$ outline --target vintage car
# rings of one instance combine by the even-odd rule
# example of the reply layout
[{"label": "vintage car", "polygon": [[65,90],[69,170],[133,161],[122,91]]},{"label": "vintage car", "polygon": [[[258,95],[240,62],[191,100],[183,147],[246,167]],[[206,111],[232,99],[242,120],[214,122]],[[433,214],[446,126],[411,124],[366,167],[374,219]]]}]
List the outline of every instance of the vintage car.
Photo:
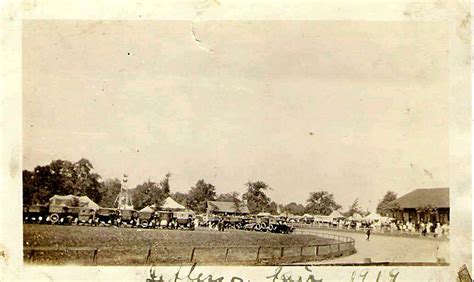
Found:
[{"label": "vintage car", "polygon": [[97,225],[109,226],[112,225],[117,225],[118,213],[116,209],[112,208],[99,208],[96,212],[95,217],[95,221]]},{"label": "vintage car", "polygon": [[149,228],[147,227],[154,228],[155,224],[156,224],[155,217],[155,213],[150,211],[139,211],[138,214],[139,226],[143,228]]},{"label": "vintage car", "polygon": [[48,206],[44,205],[32,205],[30,206],[23,206],[23,219],[25,223],[46,223],[46,219],[48,218]]},{"label": "vintage car", "polygon": [[79,210],[78,216],[76,221],[77,225],[83,225],[87,224],[92,225],[90,226],[96,225],[95,218],[95,213],[96,215],[95,209],[87,207],[81,207]]},{"label": "vintage car", "polygon": [[277,221],[279,222],[271,222],[268,228],[266,229],[270,232],[275,233],[279,233],[288,234],[293,232],[295,228],[289,225],[288,225],[282,221]]},{"label": "vintage car", "polygon": [[268,227],[270,224],[270,218],[268,217],[259,217],[257,218],[256,219],[256,223],[254,227],[254,231],[257,231],[266,232]]},{"label": "vintage car", "polygon": [[118,210],[119,214],[119,218],[118,220],[119,226],[130,227],[138,227],[139,225],[138,212],[134,210],[128,209],[121,209],[123,210]]},{"label": "vintage car", "polygon": [[241,225],[242,227],[244,224],[243,218],[235,216],[226,216],[222,219],[224,219],[224,225],[226,229],[230,228],[237,229],[241,229]]},{"label": "vintage car", "polygon": [[193,215],[192,213],[188,212],[174,212],[173,215],[175,224],[174,228],[176,228],[194,230]]},{"label": "vintage car", "polygon": [[173,226],[174,220],[173,212],[167,211],[158,211],[156,212],[155,213],[155,219],[156,223],[155,227],[164,228],[170,228]]},{"label": "vintage car", "polygon": [[[49,205],[49,217],[46,219],[52,224],[69,224],[73,222],[73,216],[75,213],[76,209],[63,205]],[[77,212],[78,214],[78,209]]]}]

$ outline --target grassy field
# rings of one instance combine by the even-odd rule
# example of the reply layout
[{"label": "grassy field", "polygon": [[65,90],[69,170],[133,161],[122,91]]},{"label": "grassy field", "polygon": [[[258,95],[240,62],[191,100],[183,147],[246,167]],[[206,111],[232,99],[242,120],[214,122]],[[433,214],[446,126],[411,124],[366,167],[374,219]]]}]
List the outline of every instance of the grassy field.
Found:
[{"label": "grassy field", "polygon": [[[209,231],[205,229],[192,231],[174,230],[157,230],[105,227],[71,226],[60,226],[25,224],[24,229],[24,247],[51,247],[59,249],[39,252],[34,253],[34,263],[49,264],[62,264],[67,263],[92,264],[93,250],[79,250],[79,248],[95,248],[100,249],[95,263],[105,265],[141,264],[145,262],[166,263],[189,262],[192,250],[195,246],[194,261],[204,258],[208,261],[222,261],[224,254],[228,259],[232,256],[239,260],[252,260],[260,246],[260,256],[272,258],[280,255],[280,247],[285,247],[287,255],[292,252],[301,251],[301,246],[317,245],[333,242],[329,240],[310,235],[292,234],[278,234],[229,230],[223,232]],[[30,260],[29,253],[25,250],[25,262]],[[75,251],[64,251],[63,247],[73,247]],[[232,247],[232,251],[225,251],[228,247]],[[309,246],[307,252],[312,252]]]}]

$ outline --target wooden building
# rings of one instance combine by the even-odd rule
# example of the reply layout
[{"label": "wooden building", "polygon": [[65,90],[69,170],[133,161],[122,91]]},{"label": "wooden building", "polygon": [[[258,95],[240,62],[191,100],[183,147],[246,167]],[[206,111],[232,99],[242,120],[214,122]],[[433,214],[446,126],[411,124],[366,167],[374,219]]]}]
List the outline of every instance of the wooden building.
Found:
[{"label": "wooden building", "polygon": [[397,220],[414,223],[419,222],[428,222],[445,224],[449,224],[450,218],[450,209],[449,188],[431,188],[427,189],[417,189],[391,202],[395,208],[391,216]]},{"label": "wooden building", "polygon": [[245,215],[249,214],[249,210],[246,203],[244,202],[236,203],[232,202],[212,201],[207,201],[207,213],[209,214],[218,215],[222,215],[226,216],[231,215]]}]

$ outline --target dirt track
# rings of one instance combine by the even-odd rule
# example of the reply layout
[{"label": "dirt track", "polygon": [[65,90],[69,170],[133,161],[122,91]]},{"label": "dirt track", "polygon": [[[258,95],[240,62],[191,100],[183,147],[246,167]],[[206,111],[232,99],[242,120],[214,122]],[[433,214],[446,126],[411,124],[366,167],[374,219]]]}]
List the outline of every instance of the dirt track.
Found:
[{"label": "dirt track", "polygon": [[347,236],[351,237],[355,239],[355,246],[358,253],[348,256],[316,263],[320,264],[347,263],[363,263],[365,259],[369,259],[373,262],[407,263],[414,262],[418,263],[422,262],[431,263],[437,263],[439,259],[444,260],[449,263],[449,241],[437,240],[431,240],[416,238],[399,237],[379,235],[371,235],[370,241],[366,241],[366,235],[358,233],[351,233],[326,230],[325,233]]}]

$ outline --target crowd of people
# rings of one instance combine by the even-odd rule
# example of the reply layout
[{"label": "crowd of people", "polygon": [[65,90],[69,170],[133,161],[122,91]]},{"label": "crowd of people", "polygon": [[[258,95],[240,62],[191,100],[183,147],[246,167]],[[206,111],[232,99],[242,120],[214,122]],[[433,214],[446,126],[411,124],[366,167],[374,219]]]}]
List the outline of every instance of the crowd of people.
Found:
[{"label": "crowd of people", "polygon": [[449,225],[436,222],[426,221],[428,222],[416,222],[410,221],[406,222],[402,221],[394,221],[386,222],[374,221],[336,220],[331,222],[314,222],[313,225],[340,229],[357,230],[363,230],[367,232],[369,228],[372,232],[383,233],[396,233],[419,234],[422,236],[429,236],[439,238],[449,236]]}]

